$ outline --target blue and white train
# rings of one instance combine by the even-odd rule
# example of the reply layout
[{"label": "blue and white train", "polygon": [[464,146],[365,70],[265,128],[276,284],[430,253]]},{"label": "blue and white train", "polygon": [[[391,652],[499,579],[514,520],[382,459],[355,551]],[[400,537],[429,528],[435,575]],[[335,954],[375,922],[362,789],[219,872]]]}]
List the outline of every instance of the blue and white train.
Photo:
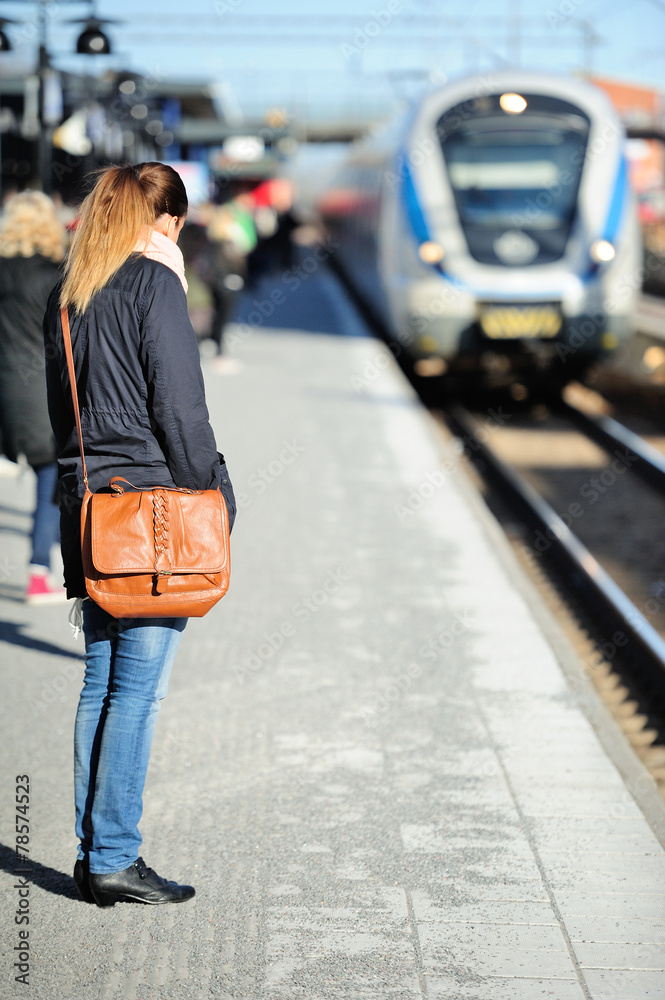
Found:
[{"label": "blue and white train", "polygon": [[335,260],[396,342],[414,358],[421,373],[465,373],[499,383],[515,380],[516,374],[556,373],[565,380],[579,375],[593,360],[617,348],[629,334],[641,278],[642,246],[624,155],[625,134],[605,94],[582,80],[520,71],[506,71],[453,82],[426,95],[412,110],[379,133],[349,146],[317,195],[318,213],[335,246]]}]

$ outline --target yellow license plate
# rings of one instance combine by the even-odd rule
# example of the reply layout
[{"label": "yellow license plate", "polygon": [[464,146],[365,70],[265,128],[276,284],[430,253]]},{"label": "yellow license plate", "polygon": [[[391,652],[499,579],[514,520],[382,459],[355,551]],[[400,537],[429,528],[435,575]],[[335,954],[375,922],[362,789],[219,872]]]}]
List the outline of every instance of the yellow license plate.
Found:
[{"label": "yellow license plate", "polygon": [[480,326],[487,337],[494,339],[549,338],[556,336],[562,325],[562,316],[557,307],[548,305],[527,305],[523,306],[494,306],[482,308],[480,314]]}]

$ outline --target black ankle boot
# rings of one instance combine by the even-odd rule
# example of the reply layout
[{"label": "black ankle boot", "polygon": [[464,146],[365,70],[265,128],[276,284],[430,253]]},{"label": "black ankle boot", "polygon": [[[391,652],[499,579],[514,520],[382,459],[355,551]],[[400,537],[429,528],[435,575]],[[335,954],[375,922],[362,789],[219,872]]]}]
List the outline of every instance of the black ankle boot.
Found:
[{"label": "black ankle boot", "polygon": [[84,901],[91,904],[96,902],[89,885],[89,861],[87,855],[83,860],[77,859],[74,870],[73,877],[79,893]]},{"label": "black ankle boot", "polygon": [[131,866],[119,872],[110,874],[101,874],[89,873],[89,885],[95,900],[100,907],[112,906],[119,901],[135,901],[151,904],[175,903],[185,901],[195,895],[195,890],[192,886],[178,884],[160,877],[154,870],[146,866],[143,859],[139,857]]}]

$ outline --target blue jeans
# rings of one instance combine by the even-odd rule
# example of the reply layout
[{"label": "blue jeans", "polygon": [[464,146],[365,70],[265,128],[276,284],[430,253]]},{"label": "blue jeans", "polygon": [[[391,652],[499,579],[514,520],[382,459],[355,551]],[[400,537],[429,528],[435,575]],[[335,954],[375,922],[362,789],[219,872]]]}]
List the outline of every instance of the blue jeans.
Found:
[{"label": "blue jeans", "polygon": [[59,505],[53,502],[53,498],[57,477],[57,462],[33,467],[37,477],[36,494],[36,505],[34,515],[32,535],[32,552],[30,563],[50,568],[51,562],[51,547],[59,541],[60,537],[59,529],[60,519]]},{"label": "blue jeans", "polygon": [[83,602],[83,628],[86,646],[86,669],[76,717],[74,740],[74,761],[76,833],[80,841],[78,858],[88,856],[91,873],[106,874],[122,871],[136,861],[142,840],[137,827],[142,813],[142,798],[156,718],[161,699],[165,698],[172,666],[187,618],[137,619],[114,619],[89,599]]}]

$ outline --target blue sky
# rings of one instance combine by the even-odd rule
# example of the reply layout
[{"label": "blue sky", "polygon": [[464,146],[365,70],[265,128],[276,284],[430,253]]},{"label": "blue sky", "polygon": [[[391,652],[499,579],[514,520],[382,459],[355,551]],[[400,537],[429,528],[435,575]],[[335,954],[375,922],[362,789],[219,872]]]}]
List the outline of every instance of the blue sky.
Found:
[{"label": "blue sky", "polygon": [[[91,58],[71,54],[79,28],[61,23],[64,19],[86,15],[89,3],[52,0],[53,15],[49,20],[49,44],[57,66],[95,74],[107,66],[187,79],[215,81],[223,85],[228,100],[245,112],[282,105],[293,114],[347,115],[385,110],[401,96],[411,94],[419,85],[418,74],[434,73],[441,80],[469,71],[484,71],[519,60],[524,67],[573,72],[588,68],[589,45],[585,52],[583,38],[591,39],[592,68],[597,74],[665,88],[665,0],[468,0],[464,6],[439,0],[283,0],[279,3],[261,0],[98,0],[98,15],[122,19],[125,23],[107,27],[116,52],[111,56]],[[1,0],[0,15],[30,19],[36,5]],[[35,58],[35,41],[28,41],[7,60],[28,62]],[[14,41],[22,29],[10,25],[6,30]],[[515,27],[518,10],[521,14],[520,41]]]}]

